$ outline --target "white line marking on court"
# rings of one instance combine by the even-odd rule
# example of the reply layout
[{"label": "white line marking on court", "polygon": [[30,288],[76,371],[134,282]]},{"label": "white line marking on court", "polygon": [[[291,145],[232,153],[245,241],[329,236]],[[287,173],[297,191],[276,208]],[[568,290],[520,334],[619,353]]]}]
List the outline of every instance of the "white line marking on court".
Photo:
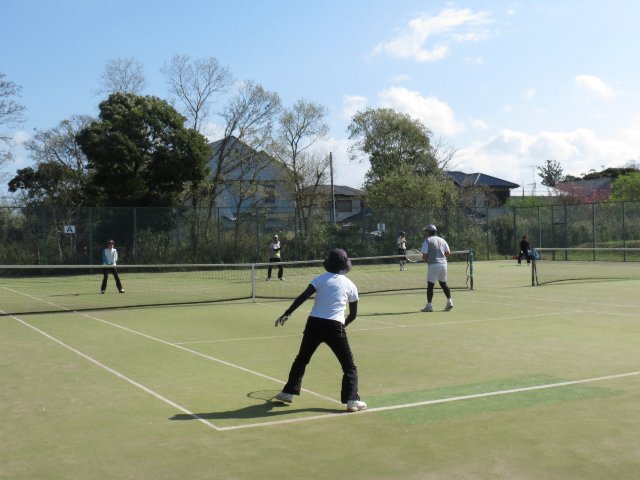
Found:
[{"label": "white line marking on court", "polygon": [[315,420],[321,420],[334,417],[350,417],[354,415],[411,408],[444,403],[511,394],[532,391],[589,383],[616,379],[640,375],[640,371],[636,371],[626,373],[569,381],[524,387],[453,397],[403,404],[371,408],[355,413],[350,413],[346,412],[313,416],[300,418],[249,424],[226,427],[219,427],[223,431],[249,428],[253,428],[283,424],[297,423]]},{"label": "white line marking on court", "polygon": [[[109,325],[146,338],[184,351],[217,363],[243,371],[284,385],[286,382],[250,369],[202,353],[185,347],[181,345],[175,344],[129,328],[88,314],[83,312],[75,311],[66,308],[21,292],[16,292],[33,299],[39,301],[55,306],[65,311],[83,316]],[[302,391],[309,394],[337,404],[343,404],[340,401],[313,391],[303,388]]]},{"label": "white line marking on court", "polygon": [[54,342],[76,354],[88,361],[112,374],[138,388],[167,404],[177,409],[199,421],[208,427],[220,432],[220,428],[195,413],[176,403],[136,381],[113,369],[84,353],[58,339],[23,320],[11,314],[11,318],[42,335]]},{"label": "white line marking on court", "polygon": [[[279,383],[283,384],[287,382],[281,380],[261,373],[221,359],[196,351],[174,343],[169,342],[129,328],[82,312],[73,312],[86,317],[112,326],[157,342],[173,347],[217,363],[230,367]],[[342,402],[327,396],[302,388],[304,392],[335,403],[341,404]]]}]

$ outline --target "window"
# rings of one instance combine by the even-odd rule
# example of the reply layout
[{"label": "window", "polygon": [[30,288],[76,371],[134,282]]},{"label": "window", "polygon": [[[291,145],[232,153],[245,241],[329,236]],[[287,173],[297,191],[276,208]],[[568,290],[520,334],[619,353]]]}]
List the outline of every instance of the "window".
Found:
[{"label": "window", "polygon": [[275,185],[268,185],[264,186],[264,202],[268,204],[274,204],[276,201],[276,196]]},{"label": "window", "polygon": [[350,200],[337,200],[336,203],[336,211],[339,212],[352,212],[352,201]]}]

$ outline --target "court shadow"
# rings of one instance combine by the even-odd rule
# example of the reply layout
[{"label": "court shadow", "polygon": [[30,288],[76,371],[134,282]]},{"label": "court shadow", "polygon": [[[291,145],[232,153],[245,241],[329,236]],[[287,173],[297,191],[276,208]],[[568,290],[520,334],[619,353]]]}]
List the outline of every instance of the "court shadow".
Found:
[{"label": "court shadow", "polygon": [[179,421],[203,419],[210,420],[254,419],[262,419],[294,414],[302,412],[321,413],[328,413],[333,414],[342,412],[344,408],[297,408],[292,405],[287,405],[281,402],[275,401],[272,398],[277,392],[267,398],[254,395],[258,392],[251,392],[246,396],[263,402],[233,410],[205,412],[190,414],[177,414],[169,419]]}]

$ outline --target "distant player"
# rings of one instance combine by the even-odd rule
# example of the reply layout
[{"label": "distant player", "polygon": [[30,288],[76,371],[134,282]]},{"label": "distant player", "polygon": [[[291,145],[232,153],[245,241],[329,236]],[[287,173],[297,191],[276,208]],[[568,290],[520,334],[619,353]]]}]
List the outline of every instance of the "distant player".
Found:
[{"label": "distant player", "polygon": [[523,257],[527,258],[527,264],[530,264],[531,262],[530,241],[529,243],[528,238],[525,234],[520,241],[519,248],[518,265],[520,265]]},{"label": "distant player", "polygon": [[405,231],[401,231],[399,236],[397,240],[398,254],[404,256],[400,260],[400,272],[405,270],[406,259],[405,254],[406,256],[406,242]]},{"label": "distant player", "polygon": [[428,263],[427,286],[427,303],[425,307],[420,310],[423,312],[433,312],[432,301],[434,290],[435,282],[438,281],[447,299],[445,310],[451,310],[453,306],[450,290],[447,284],[447,258],[450,254],[450,249],[446,241],[437,235],[437,229],[435,225],[429,224],[424,228],[425,238],[421,250],[424,260]]},{"label": "distant player", "polygon": [[[291,367],[287,382],[282,391],[275,396],[275,400],[290,404],[294,395],[299,395],[305,370],[318,346],[323,342],[328,345],[339,361],[343,372],[341,394],[341,402],[346,404],[348,412],[356,412],[367,408],[366,403],[360,400],[358,392],[358,374],[347,337],[345,327],[355,320],[357,314],[358,294],[357,288],[353,282],[344,275],[353,268],[345,250],[333,249],[324,262],[325,273],[314,278],[303,292],[294,301],[281,317],[276,320],[275,326],[284,325],[288,318],[302,303],[315,294],[314,304],[307,320],[298,354]],[[349,308],[349,315],[345,318],[347,304]]]},{"label": "distant player", "polygon": [[101,288],[101,293],[105,294],[109,273],[111,273],[114,277],[118,291],[121,293],[125,292],[120,280],[116,267],[118,257],[118,253],[116,249],[114,240],[109,240],[106,248],[102,252],[102,261],[103,265],[111,267],[103,269],[103,278]]},{"label": "distant player", "polygon": [[[282,247],[280,243],[278,235],[274,235],[272,238],[272,242],[269,247],[269,252],[270,256],[269,261],[271,263],[281,263],[278,267],[278,280],[284,280],[283,273],[283,267],[281,264],[282,260],[281,255],[281,251]],[[272,273],[273,265],[268,266],[268,272],[266,280],[268,281],[271,279]]]}]

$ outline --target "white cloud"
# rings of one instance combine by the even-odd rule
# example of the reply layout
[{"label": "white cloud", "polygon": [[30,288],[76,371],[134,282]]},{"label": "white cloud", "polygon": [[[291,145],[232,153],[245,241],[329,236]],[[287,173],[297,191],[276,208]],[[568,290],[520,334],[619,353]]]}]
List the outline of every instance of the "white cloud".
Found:
[{"label": "white cloud", "polygon": [[464,129],[464,124],[456,120],[453,110],[445,103],[433,96],[425,97],[419,93],[402,87],[390,87],[378,93],[379,104],[383,107],[392,108],[396,110],[407,114],[423,122],[426,126],[437,134],[452,135],[462,132]]},{"label": "white cloud", "polygon": [[350,120],[358,111],[362,110],[366,107],[367,103],[367,98],[363,96],[351,95],[343,95],[343,106],[342,115],[344,119]]},{"label": "white cloud", "polygon": [[331,152],[333,161],[334,179],[334,184],[348,186],[355,188],[362,188],[365,175],[370,166],[368,160],[358,161],[350,161],[348,150],[353,141],[346,139],[337,139],[332,137],[314,144],[314,151],[321,152]]},{"label": "white cloud", "polygon": [[534,98],[537,93],[536,89],[532,88],[530,88],[526,90],[524,94],[525,99],[529,100],[533,98]]},{"label": "white cloud", "polygon": [[591,75],[579,75],[575,77],[575,85],[589,92],[596,95],[601,98],[606,100],[614,98],[616,95],[615,91],[601,79],[599,77]]},{"label": "white cloud", "polygon": [[[596,133],[588,129],[578,129],[568,132],[545,132],[533,134],[505,129],[485,141],[476,143],[458,151],[455,159],[461,170],[470,173],[480,172],[525,186],[528,193],[531,189],[531,184],[536,182],[539,194],[543,188],[536,167],[542,166],[547,159],[559,161],[565,174],[577,176],[587,173],[592,169],[599,170],[604,166],[611,167],[622,166],[638,156],[640,144],[638,137],[640,133],[640,116],[634,125],[621,131],[615,139],[609,140],[598,137]],[[634,143],[627,142],[629,137],[635,137]]]},{"label": "white cloud", "polygon": [[489,129],[489,124],[485,121],[481,119],[472,119],[471,121],[471,125],[474,130],[479,130],[483,131]]},{"label": "white cloud", "polygon": [[[459,9],[451,8],[444,10],[436,16],[423,16],[410,20],[406,28],[390,41],[379,43],[375,48],[373,54],[385,54],[392,57],[401,58],[411,58],[421,62],[427,62],[442,59],[448,55],[451,43],[458,43],[484,40],[490,35],[482,26],[490,21],[487,12],[475,12],[469,9]],[[433,37],[438,37],[437,41],[427,44]]]}]

